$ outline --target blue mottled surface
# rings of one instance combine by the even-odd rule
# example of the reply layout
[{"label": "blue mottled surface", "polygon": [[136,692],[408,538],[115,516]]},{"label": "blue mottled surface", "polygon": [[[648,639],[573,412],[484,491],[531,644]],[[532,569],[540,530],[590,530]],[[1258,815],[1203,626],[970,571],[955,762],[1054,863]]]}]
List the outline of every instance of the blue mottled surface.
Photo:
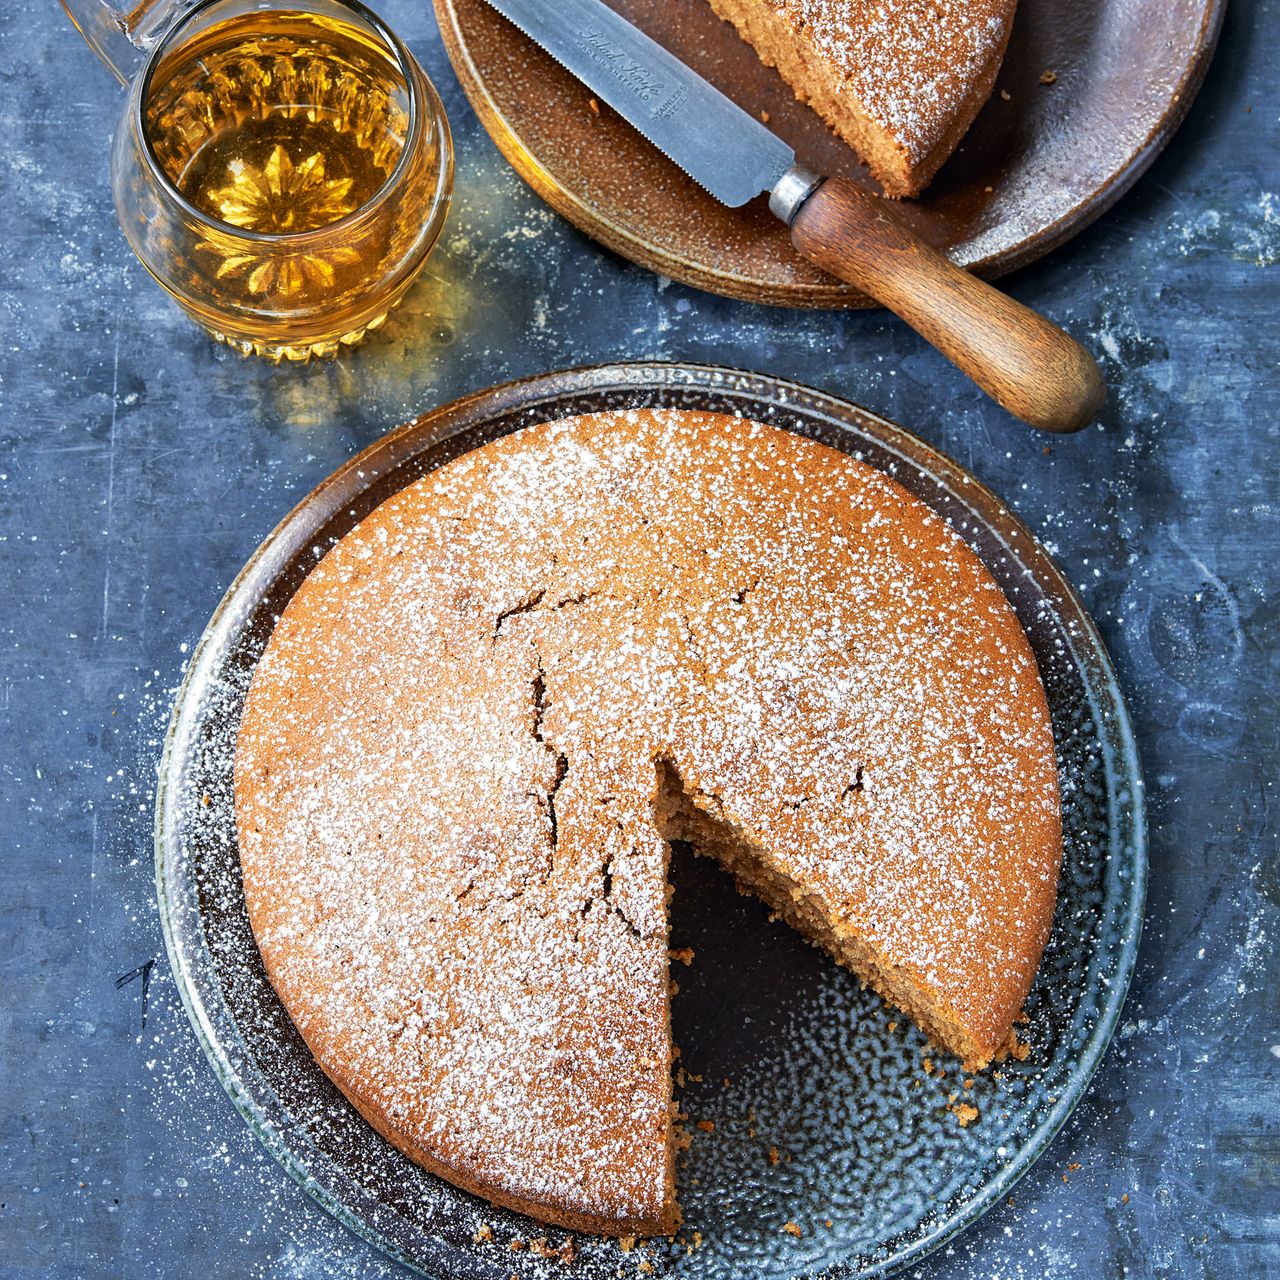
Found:
[{"label": "blue mottled surface", "polygon": [[1104,354],[1114,398],[1100,426],[1049,444],[1010,422],[909,331],[883,314],[810,314],[746,307],[668,284],[603,252],[549,212],[512,176],[474,120],[445,62],[425,0],[383,3],[443,92],[460,149],[456,206],[427,276],[386,331],[340,364],[299,370],[244,363],[188,325],[147,278],[119,236],[108,192],[106,138],[120,99],[51,0],[15,0],[0,11],[0,308],[0,783],[6,838],[0,873],[0,1277],[378,1277],[399,1275],[291,1185],[238,1119],[194,1042],[164,962],[151,880],[150,809],[160,733],[184,656],[238,567],[289,506],[353,452],[416,411],[503,379],[566,364],[648,355],[751,366],[806,381],[896,418],[959,459],[1010,502],[1053,549],[1097,618],[1129,695],[1149,783],[1153,861],[1146,934],[1125,1022],[1088,1099],[1013,1197],[923,1269],[928,1278],[1027,1280],[1050,1275],[1258,1279],[1280,1273],[1280,872],[1274,816],[1280,729],[1280,374],[1280,179],[1276,79],[1280,10],[1276,0],[1234,2],[1207,85],[1181,133],[1129,196],[1071,244],[1009,281],[1011,292],[1064,322]]}]

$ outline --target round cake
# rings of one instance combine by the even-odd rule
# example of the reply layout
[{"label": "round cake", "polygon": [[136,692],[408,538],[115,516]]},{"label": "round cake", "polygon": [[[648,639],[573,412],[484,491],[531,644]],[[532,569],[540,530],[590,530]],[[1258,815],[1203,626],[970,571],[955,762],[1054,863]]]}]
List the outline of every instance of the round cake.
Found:
[{"label": "round cake", "polygon": [[321,559],[284,610],[255,672],[238,736],[234,786],[248,914],[271,982],[322,1069],[388,1142],[458,1186],[549,1223],[617,1235],[670,1233],[678,1222],[673,1171],[679,1138],[672,1099],[667,919],[669,841],[688,840],[917,1022],[933,1041],[978,1070],[1007,1048],[1049,931],[1062,849],[1056,766],[1046,700],[1029,644],[997,584],[952,528],[887,476],[845,454],[779,428],[690,410],[644,409],[577,416],[523,429],[453,460],[385,501]]}]

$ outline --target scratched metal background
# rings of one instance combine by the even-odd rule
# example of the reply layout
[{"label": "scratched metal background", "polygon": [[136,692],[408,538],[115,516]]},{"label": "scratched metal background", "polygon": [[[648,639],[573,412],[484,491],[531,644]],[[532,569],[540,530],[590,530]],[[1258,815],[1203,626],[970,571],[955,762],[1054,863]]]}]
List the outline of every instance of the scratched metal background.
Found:
[{"label": "scratched metal background", "polygon": [[1280,203],[1277,0],[1234,0],[1208,82],[1185,128],[1136,189],[1099,223],[1008,286],[1088,339],[1104,357],[1114,394],[1101,425],[1073,438],[1047,441],[1012,424],[917,338],[883,313],[824,315],[746,307],[673,286],[603,252],[550,213],[512,176],[470,113],[443,56],[425,0],[385,0],[380,7],[422,58],[444,96],[459,144],[457,203],[426,278],[382,335],[338,365],[276,370],[217,349],[175,312],[127,251],[108,194],[106,140],[121,101],[52,0],[9,0],[0,17],[0,814],[0,1277],[354,1277],[401,1275],[293,1187],[236,1116],[196,1046],[164,963],[151,881],[151,798],[160,732],[186,652],[239,566],[287,507],[352,453],[415,411],[512,376],[575,363],[641,355],[725,362],[796,377],[898,419],[966,464],[1016,508],[1062,561],[1098,620],[1131,700],[1151,791],[1152,879],[1140,966],[1122,1029],[1088,1099],[1014,1197],[921,1270],[929,1280],[1069,1276],[1252,1278],[1280,1275],[1280,874],[1276,835],[1280,602]]}]

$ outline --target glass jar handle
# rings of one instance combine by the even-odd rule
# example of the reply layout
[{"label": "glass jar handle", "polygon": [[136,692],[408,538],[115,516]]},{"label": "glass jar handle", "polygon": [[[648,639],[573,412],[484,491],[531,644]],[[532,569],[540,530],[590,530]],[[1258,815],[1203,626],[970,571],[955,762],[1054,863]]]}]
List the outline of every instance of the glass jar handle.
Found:
[{"label": "glass jar handle", "polygon": [[61,0],[62,5],[77,28],[94,51],[124,85],[130,83],[146,56],[180,15],[195,5],[196,0],[110,0]]}]

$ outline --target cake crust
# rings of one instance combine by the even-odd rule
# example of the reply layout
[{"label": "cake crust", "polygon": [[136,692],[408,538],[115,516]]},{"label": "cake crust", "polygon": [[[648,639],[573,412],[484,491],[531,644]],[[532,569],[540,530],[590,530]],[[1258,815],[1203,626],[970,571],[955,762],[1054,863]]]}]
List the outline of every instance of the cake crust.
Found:
[{"label": "cake crust", "polygon": [[376,1129],[411,1158],[467,1190],[550,1223],[613,1235],[670,1233],[676,1224],[666,908],[668,839],[689,837],[738,873],[763,897],[977,1068],[1000,1052],[1020,1011],[1050,928],[1061,848],[1053,741],[1034,656],[1000,588],[952,529],[888,477],[832,449],[777,428],[689,410],[636,410],[572,418],[524,429],[451,462],[385,502],[323,557],[285,609],[254,675],[238,737],[234,779],[241,860],[249,917],[271,981],[320,1066]]},{"label": "cake crust", "polygon": [[732,23],[765,64],[776,68],[800,99],[812,107],[840,137],[855,150],[890,197],[918,195],[951,154],[990,95],[1006,49],[1017,0],[709,0],[717,14]]}]

